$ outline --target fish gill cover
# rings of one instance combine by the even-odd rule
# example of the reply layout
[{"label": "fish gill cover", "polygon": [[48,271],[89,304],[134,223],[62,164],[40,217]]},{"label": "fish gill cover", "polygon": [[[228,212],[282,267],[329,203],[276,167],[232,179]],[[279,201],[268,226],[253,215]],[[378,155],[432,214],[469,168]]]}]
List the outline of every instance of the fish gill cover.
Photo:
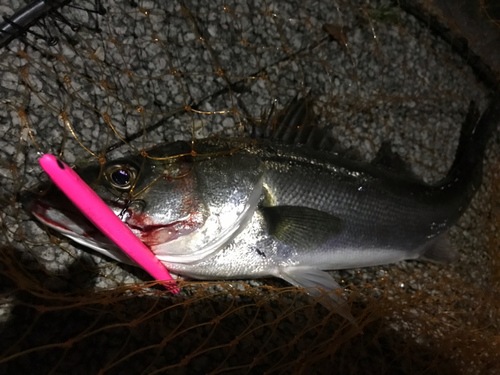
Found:
[{"label": "fish gill cover", "polygon": [[[331,272],[343,288],[358,326],[329,311],[302,291],[276,279],[212,282],[182,281],[182,292],[174,296],[160,288],[142,270],[113,262],[40,225],[20,208],[19,194],[35,189],[45,178],[37,162],[40,152],[56,154],[72,165],[83,166],[180,139],[248,136],[252,128],[263,123],[271,108],[283,109],[296,95],[311,97],[319,126],[325,126],[342,147],[361,160],[372,160],[385,140],[410,165],[414,173],[430,183],[447,174],[471,100],[484,112],[494,83],[478,68],[476,57],[464,50],[462,38],[436,35],[435,18],[414,7],[388,1],[153,1],[110,1],[65,2],[37,14],[36,24],[6,28],[16,37],[3,39],[0,51],[0,280],[0,373],[47,374],[231,374],[348,373],[398,374],[496,373],[500,372],[498,219],[500,151],[495,138],[490,142],[485,160],[484,182],[464,215],[449,233],[460,259],[448,267],[410,260],[387,266]],[[0,6],[6,23],[24,4],[11,0]]]}]

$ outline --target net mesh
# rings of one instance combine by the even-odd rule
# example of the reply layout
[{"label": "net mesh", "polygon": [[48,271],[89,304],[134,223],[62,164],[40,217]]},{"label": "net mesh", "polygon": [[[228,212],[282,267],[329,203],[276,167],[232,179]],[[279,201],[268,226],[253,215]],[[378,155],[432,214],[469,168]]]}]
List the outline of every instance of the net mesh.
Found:
[{"label": "net mesh", "polygon": [[[81,374],[209,374],[368,373],[390,374],[497,373],[499,369],[498,235],[500,191],[499,149],[493,140],[488,148],[484,182],[467,212],[450,232],[450,239],[461,255],[456,264],[446,267],[416,262],[403,262],[395,265],[331,272],[344,289],[357,325],[345,321],[299,289],[275,279],[213,282],[181,281],[182,292],[174,296],[156,286],[142,270],[109,261],[36,223],[20,206],[19,194],[37,187],[45,179],[37,162],[40,152],[56,154],[72,165],[82,166],[180,139],[191,140],[209,137],[246,137],[253,127],[263,125],[271,108],[283,109],[297,94],[312,98],[317,119],[354,157],[370,161],[385,140],[408,162],[414,172],[430,183],[445,175],[453,160],[461,125],[472,100],[484,111],[491,85],[478,80],[471,61],[455,52],[460,38],[446,40],[434,34],[430,16],[413,17],[413,8],[387,1],[227,1],[201,2],[123,1],[86,1],[70,4],[47,16],[0,50],[0,237],[0,316],[1,328],[0,373]],[[0,12],[9,16],[24,5],[12,0],[0,6]],[[486,14],[495,22],[496,8],[483,1]]]}]

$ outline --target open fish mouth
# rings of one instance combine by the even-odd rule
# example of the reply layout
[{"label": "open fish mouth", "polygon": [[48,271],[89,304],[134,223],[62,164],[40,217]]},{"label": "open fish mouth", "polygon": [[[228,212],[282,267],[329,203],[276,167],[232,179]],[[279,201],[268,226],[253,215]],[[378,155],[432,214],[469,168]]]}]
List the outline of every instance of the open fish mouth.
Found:
[{"label": "open fish mouth", "polygon": [[42,200],[38,200],[33,203],[30,212],[40,221],[46,225],[66,235],[75,235],[87,238],[94,238],[99,235],[99,230],[83,215],[75,210],[72,210],[69,205],[64,208],[51,204],[46,203]]},{"label": "open fish mouth", "polygon": [[89,220],[80,212],[76,206],[59,191],[54,188],[57,191],[50,192],[46,195],[37,197],[29,194],[21,199],[24,209],[29,212],[42,223],[78,243],[94,250],[115,260],[128,264],[136,264],[110,240]]}]

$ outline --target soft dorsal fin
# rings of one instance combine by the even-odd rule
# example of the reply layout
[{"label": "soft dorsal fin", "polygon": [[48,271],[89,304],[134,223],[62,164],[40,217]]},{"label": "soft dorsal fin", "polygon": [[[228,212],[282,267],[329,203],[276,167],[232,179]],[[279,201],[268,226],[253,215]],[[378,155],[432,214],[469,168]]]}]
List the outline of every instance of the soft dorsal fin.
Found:
[{"label": "soft dorsal fin", "polygon": [[382,143],[382,144],[376,156],[371,163],[375,165],[399,174],[416,180],[419,180],[416,175],[412,172],[410,168],[407,164],[400,156],[400,155],[392,151],[392,146],[389,140]]},{"label": "soft dorsal fin", "polygon": [[260,209],[268,225],[269,230],[269,234],[277,239],[281,242],[297,249],[315,249],[323,245],[329,240],[341,232],[343,225],[342,220],[325,212],[306,207],[296,206],[274,206],[270,207],[261,207]]}]

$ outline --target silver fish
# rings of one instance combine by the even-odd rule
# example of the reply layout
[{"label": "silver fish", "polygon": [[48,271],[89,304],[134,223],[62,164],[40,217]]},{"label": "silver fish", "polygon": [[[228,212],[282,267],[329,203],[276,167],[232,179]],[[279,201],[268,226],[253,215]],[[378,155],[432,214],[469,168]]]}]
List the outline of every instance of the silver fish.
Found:
[{"label": "silver fish", "polygon": [[[499,118],[500,102],[497,97],[480,119],[471,111],[463,127],[455,161],[447,176],[437,184],[427,185],[412,176],[388,147],[383,147],[374,163],[364,163],[345,158],[331,151],[324,135],[313,126],[307,100],[294,100],[288,111],[278,117],[277,127],[268,126],[259,140],[207,139],[191,143],[177,142],[157,147],[142,155],[136,155],[76,171],[173,273],[197,279],[252,278],[274,276],[306,289],[311,295],[320,296],[319,287],[329,292],[341,288],[325,270],[345,269],[387,264],[409,259],[422,259],[440,262],[450,262],[454,256],[446,242],[446,233],[466,208],[481,180],[481,168],[485,145]],[[55,189],[31,202],[27,207],[37,219],[77,242],[123,262],[132,262],[89,222]],[[336,308],[343,301],[336,293],[320,301],[330,308]]]}]

